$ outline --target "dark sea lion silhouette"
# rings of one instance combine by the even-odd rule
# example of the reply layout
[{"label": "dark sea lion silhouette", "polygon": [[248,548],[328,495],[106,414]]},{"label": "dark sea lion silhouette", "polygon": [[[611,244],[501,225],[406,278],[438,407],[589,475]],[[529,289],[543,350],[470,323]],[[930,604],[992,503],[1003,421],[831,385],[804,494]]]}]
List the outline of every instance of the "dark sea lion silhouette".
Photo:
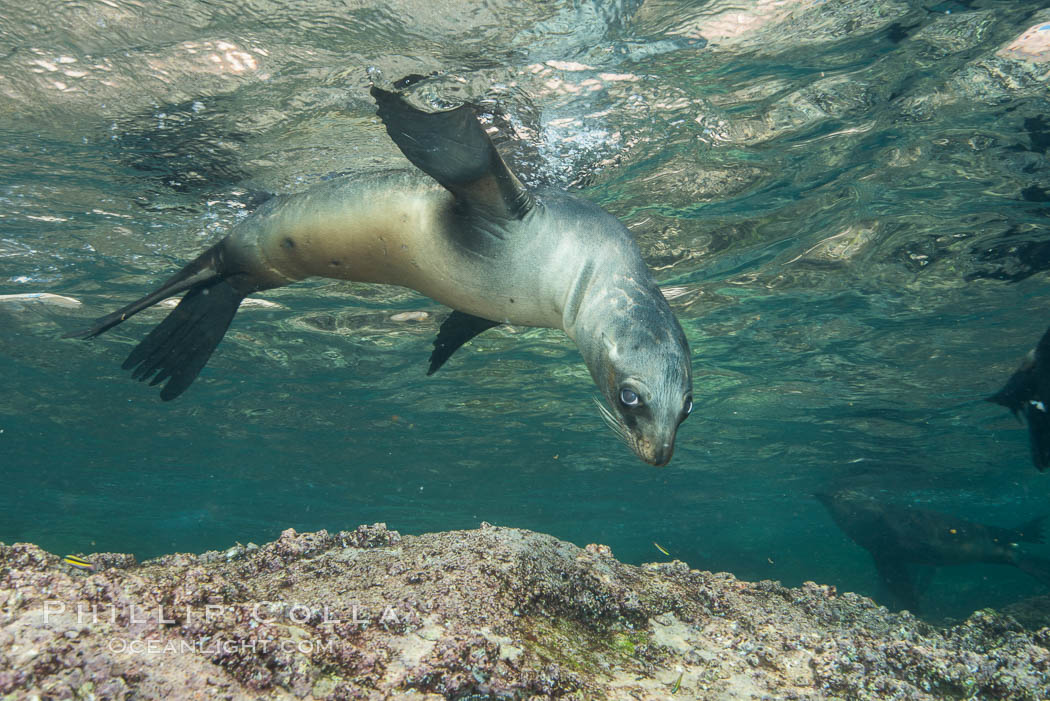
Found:
[{"label": "dark sea lion silhouette", "polygon": [[1034,465],[1042,472],[1050,465],[1050,328],[1044,334],[1036,347],[1027,354],[1020,366],[1011,376],[1001,390],[986,400],[1009,408],[1018,419],[1023,414],[1028,425],[1031,454]]},{"label": "dark sea lion silhouette", "polygon": [[982,524],[934,511],[885,503],[854,490],[841,490],[815,494],[827,509],[835,522],[847,536],[870,553],[882,583],[903,608],[918,612],[920,603],[912,565],[944,566],[984,563],[1015,566],[1050,587],[1050,559],[1026,554],[1018,547],[1020,543],[1043,543],[1042,524],[1046,516],[1031,520],[1016,528],[1003,528]]},{"label": "dark sea lion silhouette", "polygon": [[[672,457],[677,428],[692,409],[691,358],[685,334],[651,276],[629,231],[621,222],[592,203],[555,190],[528,191],[505,164],[469,105],[431,113],[412,106],[401,93],[373,87],[371,91],[388,134],[419,172],[329,180],[299,194],[273,198],[157,290],[66,337],[93,338],[166,297],[185,292],[178,306],[133,350],[123,365],[137,379],[163,383],[162,400],[174,399],[193,382],[224,335],[243,298],[255,292],[287,285],[311,276],[404,285],[453,308],[437,336],[428,374],[437,370],[458,348],[482,331],[502,323],[562,329],[576,343],[608,406],[599,405],[607,422],[643,461],[664,466]],[[415,81],[412,77],[398,83],[399,89]]]}]

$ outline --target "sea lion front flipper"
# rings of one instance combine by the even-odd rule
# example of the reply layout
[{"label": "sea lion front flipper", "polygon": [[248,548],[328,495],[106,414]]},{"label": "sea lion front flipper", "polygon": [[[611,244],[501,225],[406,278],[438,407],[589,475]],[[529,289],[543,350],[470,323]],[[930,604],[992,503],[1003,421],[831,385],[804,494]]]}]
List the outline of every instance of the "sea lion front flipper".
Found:
[{"label": "sea lion front flipper", "polygon": [[443,322],[434,343],[434,349],[430,357],[430,365],[426,375],[432,375],[442,366],[455,351],[476,336],[488,329],[499,325],[499,323],[454,310]]},{"label": "sea lion front flipper", "polygon": [[460,201],[487,214],[507,219],[520,219],[531,209],[533,202],[530,194],[508,168],[479,122],[472,107],[465,104],[448,111],[427,112],[414,107],[399,93],[372,86],[371,94],[378,104],[377,114],[383,122],[389,135],[410,162],[450,191]]},{"label": "sea lion front flipper", "polygon": [[903,608],[915,613],[919,613],[919,600],[913,572],[908,568],[907,564],[895,558],[887,557],[877,557],[873,556],[875,567],[886,589],[897,599],[897,603]]}]

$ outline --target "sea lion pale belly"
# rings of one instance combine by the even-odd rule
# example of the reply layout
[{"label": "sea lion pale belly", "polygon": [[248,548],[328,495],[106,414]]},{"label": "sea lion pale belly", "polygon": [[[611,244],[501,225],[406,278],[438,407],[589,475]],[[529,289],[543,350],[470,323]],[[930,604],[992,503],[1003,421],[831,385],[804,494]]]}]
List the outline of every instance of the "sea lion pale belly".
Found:
[{"label": "sea lion pale belly", "polygon": [[149,295],[68,336],[92,338],[163,298],[186,292],[177,308],[140,343],[123,364],[135,378],[167,383],[160,396],[170,400],[189,387],[221,339],[244,296],[314,276],[401,285],[418,291],[456,310],[442,325],[431,360],[431,374],[465,341],[500,322],[562,329],[575,341],[608,406],[599,405],[606,420],[642,459],[656,466],[668,463],[673,452],[676,429],[692,408],[690,355],[684,333],[651,277],[629,232],[619,221],[595,205],[555,191],[528,192],[504,164],[468,105],[444,112],[425,112],[412,107],[400,94],[372,88],[388,133],[421,173],[334,179],[292,196],[274,198],[232,229],[230,234]]},{"label": "sea lion pale belly", "polygon": [[[428,177],[411,174],[394,174],[362,181],[351,176],[330,181],[303,193],[268,203],[229,236],[228,247],[251,262],[253,269],[268,268],[277,286],[314,276],[406,286],[464,313],[498,321],[538,327],[564,328],[562,310],[567,287],[559,284],[576,276],[567,243],[552,230],[538,231],[539,219],[551,219],[547,210],[536,210],[529,216],[538,223],[529,240],[513,245],[494,245],[484,254],[456,243],[457,220],[454,197]],[[513,258],[526,255],[531,265],[513,265]]]}]

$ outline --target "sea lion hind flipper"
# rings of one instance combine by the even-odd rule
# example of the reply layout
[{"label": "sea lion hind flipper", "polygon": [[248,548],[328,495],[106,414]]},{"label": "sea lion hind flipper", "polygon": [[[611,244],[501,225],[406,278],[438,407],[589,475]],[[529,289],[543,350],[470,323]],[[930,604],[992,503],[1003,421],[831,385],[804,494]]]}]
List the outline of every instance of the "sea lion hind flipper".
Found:
[{"label": "sea lion hind flipper", "polygon": [[95,337],[119,324],[141,311],[185,290],[207,283],[221,276],[221,242],[210,248],[151,293],[112,313],[96,319],[91,327],[63,334],[62,338],[72,338],[89,339]]},{"label": "sea lion hind flipper", "polygon": [[391,138],[410,162],[450,191],[459,200],[486,213],[508,219],[520,219],[532,208],[532,197],[506,165],[478,120],[472,107],[466,103],[452,110],[429,112],[414,107],[401,94],[372,86],[371,94],[378,104],[377,112]]},{"label": "sea lion hind flipper", "polygon": [[490,328],[500,325],[500,323],[454,310],[443,322],[434,343],[434,349],[430,357],[430,365],[426,375],[432,375],[444,364],[455,351],[476,336]]},{"label": "sea lion hind flipper", "polygon": [[167,380],[160,397],[166,401],[176,398],[193,382],[224,335],[245,294],[234,288],[226,278],[223,260],[223,241],[210,248],[151,293],[108,315],[99,318],[91,327],[66,334],[67,338],[92,338],[119,324],[140,311],[176,294],[187,292],[174,310],[138,344],[121,366],[126,370],[132,370],[133,379],[144,380],[152,376],[151,386]]},{"label": "sea lion hind flipper", "polygon": [[198,375],[223,337],[245,295],[235,289],[225,280],[220,280],[191,289],[169,315],[143,339],[122,364],[123,369],[132,371],[132,378],[143,381],[151,377],[150,386],[167,381],[160,394],[162,400],[170,401],[185,391]]}]

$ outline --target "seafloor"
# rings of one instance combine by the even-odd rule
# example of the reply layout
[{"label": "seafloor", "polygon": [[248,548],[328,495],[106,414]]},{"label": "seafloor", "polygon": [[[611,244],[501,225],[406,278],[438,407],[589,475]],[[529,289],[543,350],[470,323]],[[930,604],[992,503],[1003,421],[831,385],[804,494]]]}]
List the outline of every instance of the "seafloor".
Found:
[{"label": "seafloor", "polygon": [[540,533],[485,525],[477,530],[403,536],[379,524],[336,533],[285,531],[276,542],[196,555],[176,554],[138,564],[131,555],[89,555],[96,571],[78,570],[32,544],[0,545],[0,694],[1,698],[154,699],[184,698],[469,699],[539,698],[612,699],[1050,699],[1050,600],[1033,601],[1013,614],[980,611],[961,624],[938,629],[906,613],[894,614],[864,597],[809,583],[797,589],[694,570],[679,561],[639,566],[624,565],[603,545],[579,547]]}]

